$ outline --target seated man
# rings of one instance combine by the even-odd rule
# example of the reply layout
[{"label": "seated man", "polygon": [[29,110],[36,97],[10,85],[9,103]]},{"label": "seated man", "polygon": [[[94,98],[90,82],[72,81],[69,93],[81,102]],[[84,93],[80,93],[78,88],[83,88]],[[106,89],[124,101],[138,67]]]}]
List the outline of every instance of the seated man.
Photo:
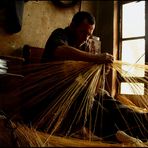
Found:
[{"label": "seated man", "polygon": [[99,64],[110,63],[112,63],[114,58],[113,57],[113,56],[107,53],[98,54],[94,54],[87,52],[89,49],[89,39],[92,35],[95,28],[95,18],[90,14],[86,12],[79,12],[74,16],[70,25],[71,26],[66,27],[65,29],[59,28],[54,31],[53,32],[46,43],[45,50],[42,57],[42,62],[47,62],[53,60],[73,60],[80,61],[95,62]]},{"label": "seated man", "polygon": [[[82,11],[75,14],[69,26],[64,29],[60,28],[54,30],[47,41],[43,54],[42,58],[42,62],[47,62],[57,60],[71,60],[80,61],[93,62],[99,64],[105,64],[112,63],[114,59],[112,55],[107,53],[97,54],[90,53],[89,47],[89,39],[92,35],[95,28],[95,18],[89,12]],[[96,128],[94,132],[97,136],[107,139],[112,139],[116,138],[113,135],[119,130],[123,130],[129,134],[133,136],[137,136],[142,139],[148,136],[148,132],[144,128],[148,127],[146,119],[143,114],[136,113],[109,96],[108,94],[104,94],[103,98],[99,99],[100,97],[98,93],[95,98],[95,100],[92,109],[92,129]],[[69,121],[71,116],[75,113],[71,108],[70,114],[67,120],[62,124],[69,126],[67,121]],[[136,118],[143,120],[143,122],[137,121]],[[100,106],[97,114],[96,113],[98,106]],[[86,123],[86,127],[90,128],[89,127],[88,123]],[[97,121],[94,117],[98,116]],[[83,97],[82,93],[79,97]],[[145,127],[143,124],[145,121]],[[97,127],[93,127],[94,124]],[[76,103],[77,105],[80,103]],[[61,127],[62,129],[65,127]],[[84,123],[79,123],[82,124]],[[102,113],[103,110],[103,114]],[[103,115],[103,119],[102,116]]]}]

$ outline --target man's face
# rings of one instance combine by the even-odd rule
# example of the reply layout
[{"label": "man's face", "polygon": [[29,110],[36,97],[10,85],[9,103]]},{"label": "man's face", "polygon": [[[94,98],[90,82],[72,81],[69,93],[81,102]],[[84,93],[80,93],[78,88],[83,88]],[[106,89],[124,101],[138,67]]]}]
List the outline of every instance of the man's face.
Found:
[{"label": "man's face", "polygon": [[84,22],[80,24],[75,30],[75,32],[77,43],[78,44],[80,45],[89,39],[92,35],[95,28],[95,25],[91,25],[86,22]]}]

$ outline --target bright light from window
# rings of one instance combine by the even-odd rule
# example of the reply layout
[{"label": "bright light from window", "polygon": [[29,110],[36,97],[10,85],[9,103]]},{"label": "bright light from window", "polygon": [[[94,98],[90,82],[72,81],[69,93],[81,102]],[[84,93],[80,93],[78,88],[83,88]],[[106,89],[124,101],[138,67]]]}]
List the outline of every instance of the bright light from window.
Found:
[{"label": "bright light from window", "polygon": [[[131,40],[123,41],[122,44],[122,60],[123,62],[127,62],[131,64],[145,64],[145,40],[143,39],[138,39],[136,40]],[[125,66],[123,65],[122,69],[130,73],[131,75],[142,77],[144,76],[144,70],[138,69],[139,68],[134,68],[127,66]]]},{"label": "bright light from window", "polygon": [[145,1],[142,1],[138,2],[133,2],[126,4],[123,5],[123,9],[122,28],[123,29],[122,32],[122,37],[124,38],[138,36],[144,36],[145,34]]},{"label": "bright light from window", "polygon": [[142,83],[127,83],[123,82],[122,84],[121,82],[121,94],[131,94],[140,95],[144,95],[144,84]]},{"label": "bright light from window", "polygon": [[[132,2],[125,4],[121,5],[123,6],[122,13],[122,39],[125,39],[123,40],[122,41],[122,59],[120,59],[124,62],[130,63],[131,65],[131,66],[122,66],[123,71],[129,75],[126,76],[131,77],[131,76],[136,77],[144,77],[144,70],[139,69],[136,67],[137,68],[132,67],[132,65],[133,64],[145,64],[145,1],[141,1],[139,2]],[[121,94],[138,94],[143,95],[144,93],[144,84],[142,83],[129,83],[125,82],[127,83],[121,83]],[[138,40],[138,37],[142,37],[140,38]],[[137,37],[137,39],[133,38],[136,37]]]}]

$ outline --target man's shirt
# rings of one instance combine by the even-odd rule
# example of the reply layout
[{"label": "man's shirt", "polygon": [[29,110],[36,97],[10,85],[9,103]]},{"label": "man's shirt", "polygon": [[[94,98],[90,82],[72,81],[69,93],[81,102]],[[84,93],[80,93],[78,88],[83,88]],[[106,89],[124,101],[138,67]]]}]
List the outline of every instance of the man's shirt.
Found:
[{"label": "man's shirt", "polygon": [[42,62],[46,62],[55,60],[59,60],[54,56],[54,52],[57,47],[63,45],[68,45],[76,48],[83,51],[95,53],[93,49],[92,51],[90,48],[90,43],[89,41],[85,42],[84,43],[81,47],[75,47],[74,41],[75,41],[74,37],[70,31],[69,27],[64,28],[66,29],[59,28],[53,31],[49,38],[48,39],[45,46],[45,49],[42,56]]}]

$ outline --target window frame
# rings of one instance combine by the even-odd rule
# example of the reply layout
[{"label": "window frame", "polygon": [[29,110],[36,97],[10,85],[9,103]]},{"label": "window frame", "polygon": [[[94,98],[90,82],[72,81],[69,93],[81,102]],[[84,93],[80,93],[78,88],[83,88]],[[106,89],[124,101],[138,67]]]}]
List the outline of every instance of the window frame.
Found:
[{"label": "window frame", "polygon": [[[118,9],[119,15],[118,14],[119,19],[118,17],[119,23],[118,22],[119,27],[118,25],[119,30],[117,31],[119,31],[118,50],[119,48],[118,53],[118,57],[120,61],[122,57],[122,41],[128,40],[137,39],[145,38],[145,63],[148,64],[148,51],[146,50],[148,47],[148,18],[147,20],[148,16],[148,3],[146,0],[145,3],[145,36],[134,37],[126,38],[123,39],[122,36],[122,5],[133,2],[140,2],[138,1],[133,0],[131,1],[119,1],[118,3],[118,7],[119,11]],[[124,79],[125,78],[120,77],[122,76],[117,73],[117,76],[120,81],[120,84],[117,84],[117,94],[120,95],[125,95],[127,94],[122,94],[120,93],[121,87],[120,89],[121,85],[120,87],[121,82],[125,82]],[[144,89],[147,88],[148,88],[148,85],[146,84],[144,84]],[[138,81],[140,77],[136,77],[134,78]],[[136,94],[129,94],[133,96]],[[128,93],[127,95],[129,95]],[[145,93],[144,94],[145,96]]]}]

